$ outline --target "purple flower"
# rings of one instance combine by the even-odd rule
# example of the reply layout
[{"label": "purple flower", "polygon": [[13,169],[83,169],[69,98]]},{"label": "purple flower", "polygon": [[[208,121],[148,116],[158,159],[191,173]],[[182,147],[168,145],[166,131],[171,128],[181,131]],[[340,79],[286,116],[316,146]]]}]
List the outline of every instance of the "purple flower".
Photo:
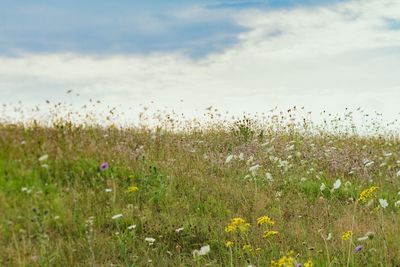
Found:
[{"label": "purple flower", "polygon": [[102,162],[104,163],[101,163],[99,167],[100,171],[104,171],[108,169],[109,168],[109,164],[106,162]]},{"label": "purple flower", "polygon": [[300,263],[296,263],[295,267],[302,267],[302,264]]},{"label": "purple flower", "polygon": [[355,253],[361,252],[360,251],[362,250],[363,246],[362,245],[358,245],[358,247],[357,245],[354,251],[355,251]]}]

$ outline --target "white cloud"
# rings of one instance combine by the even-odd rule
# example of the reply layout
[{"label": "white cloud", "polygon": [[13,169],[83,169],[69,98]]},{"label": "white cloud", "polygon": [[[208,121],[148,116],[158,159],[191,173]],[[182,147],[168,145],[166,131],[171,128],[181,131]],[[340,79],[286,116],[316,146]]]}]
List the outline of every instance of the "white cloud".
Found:
[{"label": "white cloud", "polygon": [[[80,92],[83,99],[93,97],[114,104],[134,106],[154,100],[156,108],[167,106],[192,115],[197,108],[202,110],[210,104],[235,114],[242,112],[262,112],[277,106],[281,108],[305,105],[307,109],[318,112],[324,109],[341,112],[346,107],[354,108],[361,106],[371,113],[375,110],[382,112],[390,119],[398,118],[398,105],[396,100],[400,99],[400,31],[391,30],[385,22],[387,18],[400,19],[400,2],[396,0],[362,0],[327,6],[268,11],[240,11],[235,17],[238,24],[248,27],[249,31],[240,35],[238,44],[219,54],[212,54],[201,60],[193,60],[176,53],[141,56],[126,55],[98,57],[60,54],[44,55],[25,55],[15,58],[0,58],[0,91],[1,103],[21,99],[29,103],[43,102],[47,98],[64,100],[67,88]],[[191,10],[196,14],[204,14],[197,10]]]}]

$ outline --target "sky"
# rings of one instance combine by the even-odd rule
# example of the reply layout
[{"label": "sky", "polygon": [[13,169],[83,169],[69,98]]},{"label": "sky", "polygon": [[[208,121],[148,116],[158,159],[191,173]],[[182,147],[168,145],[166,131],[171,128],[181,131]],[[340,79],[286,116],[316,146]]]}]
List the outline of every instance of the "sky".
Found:
[{"label": "sky", "polygon": [[[400,80],[400,0],[220,0],[120,1],[90,0],[81,1],[41,0],[1,0],[0,19],[0,103],[9,105],[21,101],[25,106],[43,104],[46,100],[70,102],[77,106],[84,104],[91,98],[125,110],[130,106],[132,114],[137,114],[144,104],[156,109],[166,107],[194,116],[210,105],[233,114],[264,112],[277,107],[284,110],[295,105],[317,113],[323,110],[341,114],[346,108],[353,109],[361,107],[371,113],[378,112],[390,120],[399,118]],[[67,90],[73,90],[74,94],[65,95]]]}]

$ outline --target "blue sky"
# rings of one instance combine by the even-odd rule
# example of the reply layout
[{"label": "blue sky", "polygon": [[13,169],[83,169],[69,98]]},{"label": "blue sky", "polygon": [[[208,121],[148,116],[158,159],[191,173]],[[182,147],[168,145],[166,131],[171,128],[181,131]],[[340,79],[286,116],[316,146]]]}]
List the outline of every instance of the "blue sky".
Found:
[{"label": "blue sky", "polygon": [[[238,10],[252,9],[265,10],[284,8],[293,8],[301,6],[326,5],[337,2],[338,0],[229,0],[198,1],[190,0],[163,0],[143,1],[121,0],[117,1],[99,0],[70,1],[50,0],[2,0],[0,12],[0,55],[14,55],[22,52],[41,53],[51,53],[66,52],[103,55],[112,54],[145,54],[157,52],[179,52],[194,57],[201,57],[211,53],[217,53],[238,42],[238,34],[247,31],[246,27],[238,25],[233,18]],[[183,15],[193,10],[197,10],[197,15],[192,17]]]}]

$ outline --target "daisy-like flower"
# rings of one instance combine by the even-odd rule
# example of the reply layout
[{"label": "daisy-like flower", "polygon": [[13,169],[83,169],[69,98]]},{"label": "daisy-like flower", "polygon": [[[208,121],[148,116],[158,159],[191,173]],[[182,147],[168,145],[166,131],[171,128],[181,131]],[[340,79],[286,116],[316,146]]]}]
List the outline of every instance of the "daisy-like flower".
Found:
[{"label": "daisy-like flower", "polygon": [[272,237],[276,235],[278,235],[279,232],[278,231],[268,230],[270,231],[265,231],[263,235],[263,238],[267,238]]},{"label": "daisy-like flower", "polygon": [[265,224],[270,225],[274,225],[275,223],[269,216],[265,215],[260,217],[257,220],[257,225],[261,225]]},{"label": "daisy-like flower", "polygon": [[104,162],[100,164],[99,167],[100,171],[104,171],[108,169],[109,168],[109,164],[106,162]]},{"label": "daisy-like flower", "polygon": [[346,241],[350,239],[352,237],[353,233],[352,231],[347,231],[343,233],[342,236],[342,240]]}]

